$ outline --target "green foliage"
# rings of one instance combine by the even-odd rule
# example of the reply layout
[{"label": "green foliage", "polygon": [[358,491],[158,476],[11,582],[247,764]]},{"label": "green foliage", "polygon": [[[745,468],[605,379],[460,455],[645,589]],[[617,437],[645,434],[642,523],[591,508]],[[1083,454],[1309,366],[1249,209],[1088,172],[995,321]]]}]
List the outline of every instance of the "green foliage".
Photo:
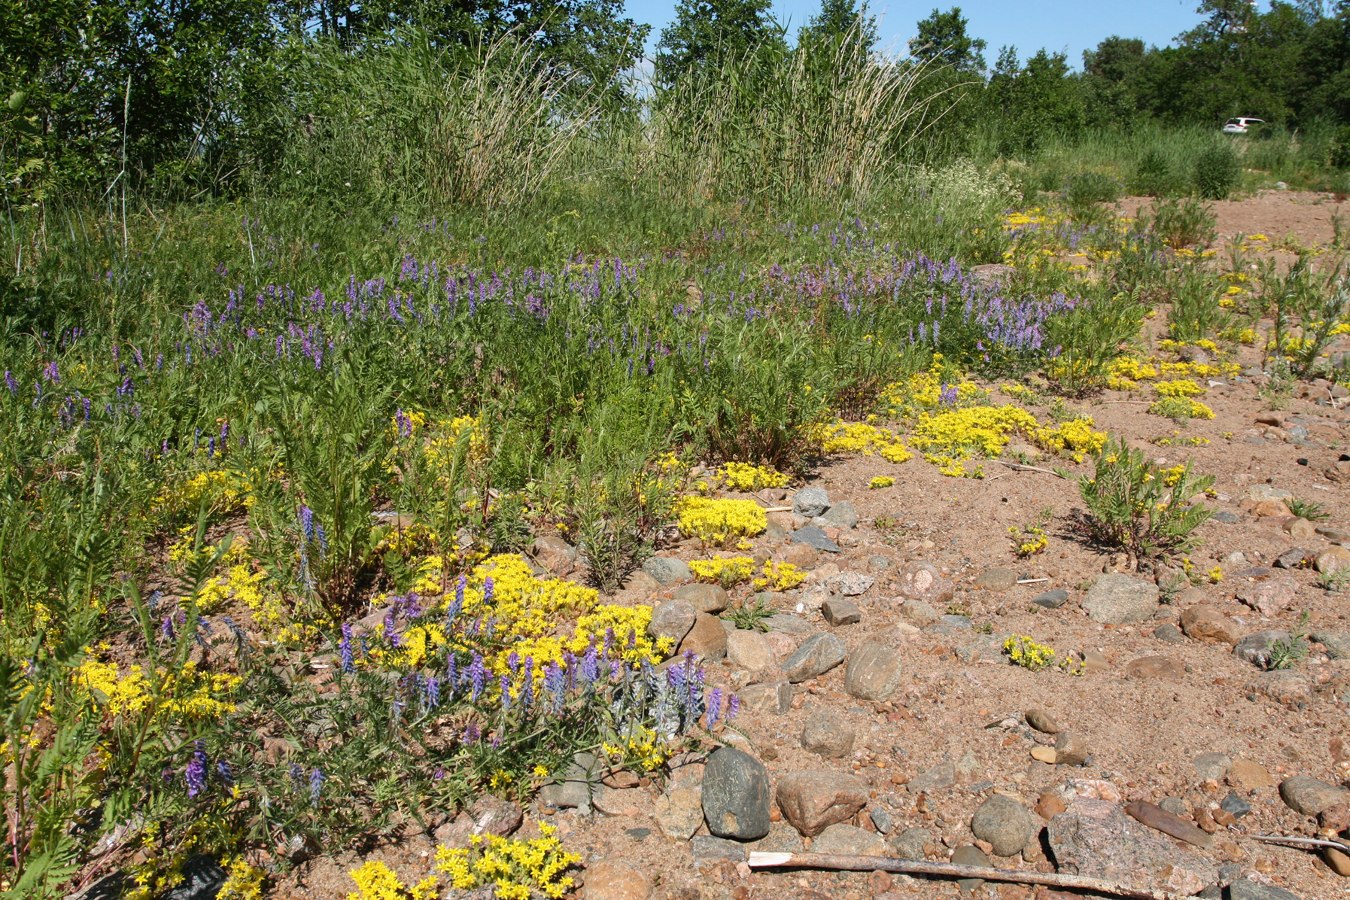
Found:
[{"label": "green foliage", "polygon": [[1262,273],[1262,311],[1273,319],[1270,345],[1267,349],[1267,360],[1280,362],[1294,379],[1308,377],[1326,365],[1323,353],[1335,337],[1334,331],[1350,314],[1350,273],[1341,261],[1329,269],[1317,270],[1311,265],[1312,257],[1302,252],[1286,274],[1281,275],[1271,266]]},{"label": "green foliage", "polygon": [[1193,170],[1193,186],[1202,199],[1213,200],[1225,200],[1240,181],[1241,167],[1236,150],[1228,143],[1216,143],[1202,151],[1195,159]]},{"label": "green foliage", "polygon": [[1195,530],[1212,515],[1213,509],[1193,500],[1212,486],[1213,477],[1194,475],[1188,464],[1170,469],[1161,469],[1148,462],[1143,451],[1131,448],[1120,438],[1112,438],[1094,458],[1094,473],[1079,478],[1079,492],[1088,510],[1078,524],[1087,538],[1100,546],[1124,551],[1137,561],[1149,560],[1190,549],[1196,542]]},{"label": "green foliage", "polygon": [[1071,314],[1051,320],[1047,329],[1050,340],[1060,349],[1060,354],[1047,368],[1047,374],[1059,389],[1070,395],[1079,396],[1098,391],[1105,385],[1110,364],[1119,354],[1119,347],[1137,336],[1148,308],[1137,294],[1124,292],[1111,295],[1102,295],[1085,298]]},{"label": "green foliage", "polygon": [[1176,199],[1159,197],[1146,213],[1140,213],[1141,225],[1166,246],[1173,249],[1202,248],[1214,241],[1216,218],[1211,208],[1193,198]]},{"label": "green foliage", "polygon": [[1264,667],[1269,671],[1275,671],[1289,669],[1307,656],[1310,649],[1308,638],[1308,627],[1311,618],[1309,610],[1304,609],[1288,637],[1275,640],[1269,648]]},{"label": "green foliage", "polygon": [[764,632],[768,631],[767,619],[774,615],[775,611],[763,596],[755,595],[753,602],[743,602],[736,604],[721,616],[722,618],[733,623],[739,630],[750,630]]},{"label": "green foliage", "polygon": [[910,54],[918,59],[936,61],[958,72],[976,74],[982,73],[985,68],[983,53],[987,46],[986,40],[970,37],[967,31],[969,24],[958,6],[943,12],[935,8],[928,17],[918,22],[916,36],[909,41]]},{"label": "green foliage", "polygon": [[751,62],[760,57],[770,60],[787,52],[783,30],[773,17],[769,0],[681,0],[675,11],[674,20],[662,31],[654,60],[654,74],[657,85],[665,89],[670,89],[691,76],[707,76],[720,70],[729,63]]},{"label": "green foliage", "polygon": [[1288,507],[1294,516],[1311,521],[1325,521],[1330,518],[1330,514],[1322,504],[1301,498],[1290,498],[1287,502]]},{"label": "green foliage", "polygon": [[1182,193],[1184,189],[1183,179],[1178,176],[1172,168],[1168,157],[1156,148],[1150,148],[1140,159],[1130,182],[1130,189],[1140,195],[1156,197],[1169,197]]}]

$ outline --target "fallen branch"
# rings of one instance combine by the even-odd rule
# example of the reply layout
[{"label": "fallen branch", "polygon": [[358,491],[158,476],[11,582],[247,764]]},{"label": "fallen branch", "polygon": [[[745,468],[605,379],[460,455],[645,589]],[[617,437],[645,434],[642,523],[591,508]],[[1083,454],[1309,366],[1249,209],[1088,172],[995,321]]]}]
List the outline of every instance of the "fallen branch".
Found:
[{"label": "fallen branch", "polygon": [[999,459],[993,460],[1016,471],[1027,471],[1040,473],[1050,475],[1062,479],[1066,477],[1058,472],[1049,469],[1018,463],[1014,463]]},{"label": "fallen branch", "polygon": [[749,853],[748,866],[753,869],[789,867],[828,870],[861,871],[878,871],[963,879],[967,878],[1027,884],[1034,884],[1092,892],[1100,895],[1130,898],[1134,900],[1181,900],[1181,896],[1170,892],[1134,888],[1098,879],[1081,876],[986,868],[976,866],[864,855],[771,852],[756,852]]},{"label": "fallen branch", "polygon": [[1015,583],[1018,585],[1022,585],[1050,582],[1052,579],[1048,577],[1039,577],[1037,578],[1030,578],[1020,579]]}]

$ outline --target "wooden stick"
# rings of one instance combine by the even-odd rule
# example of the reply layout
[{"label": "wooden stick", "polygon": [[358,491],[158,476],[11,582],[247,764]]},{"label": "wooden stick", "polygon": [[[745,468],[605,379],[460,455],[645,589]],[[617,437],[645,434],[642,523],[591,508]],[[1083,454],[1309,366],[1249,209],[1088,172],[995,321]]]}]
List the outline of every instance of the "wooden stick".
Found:
[{"label": "wooden stick", "polygon": [[1049,469],[1017,463],[1008,462],[1001,459],[995,459],[994,461],[1006,466],[1017,471],[1027,471],[1047,474],[1059,478],[1065,478],[1059,473]]},{"label": "wooden stick", "polygon": [[1321,847],[1336,849],[1344,853],[1350,854],[1350,845],[1339,841],[1309,838],[1297,836],[1259,835],[1251,835],[1253,839],[1267,843],[1282,844],[1288,844],[1296,846]]},{"label": "wooden stick", "polygon": [[976,866],[864,855],[771,852],[755,851],[749,854],[748,864],[751,869],[788,867],[831,870],[862,871],[881,871],[963,879],[969,878],[1028,884],[1034,884],[1092,892],[1101,895],[1129,898],[1133,900],[1181,900],[1180,894],[1130,887],[1089,877],[987,868]]}]

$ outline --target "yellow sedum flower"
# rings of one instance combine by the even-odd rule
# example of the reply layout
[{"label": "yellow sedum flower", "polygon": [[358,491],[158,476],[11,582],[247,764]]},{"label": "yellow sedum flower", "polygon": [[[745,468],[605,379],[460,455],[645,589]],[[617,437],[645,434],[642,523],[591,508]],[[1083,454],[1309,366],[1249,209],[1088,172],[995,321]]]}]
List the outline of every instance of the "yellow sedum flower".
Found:
[{"label": "yellow sedum flower", "polygon": [[741,538],[752,537],[764,532],[767,527],[767,517],[762,507],[750,500],[726,499],[716,499],[694,496],[687,496],[677,501],[676,510],[678,527],[682,535],[699,539],[705,544],[726,545]]}]

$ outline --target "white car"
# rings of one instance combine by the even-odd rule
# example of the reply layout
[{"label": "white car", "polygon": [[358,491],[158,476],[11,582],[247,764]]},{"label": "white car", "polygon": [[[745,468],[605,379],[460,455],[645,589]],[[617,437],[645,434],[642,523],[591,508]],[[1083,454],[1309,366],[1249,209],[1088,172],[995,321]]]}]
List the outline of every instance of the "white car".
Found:
[{"label": "white car", "polygon": [[1254,117],[1239,117],[1230,119],[1223,125],[1222,132],[1229,134],[1248,134],[1253,127],[1259,125],[1264,124],[1264,120]]}]

